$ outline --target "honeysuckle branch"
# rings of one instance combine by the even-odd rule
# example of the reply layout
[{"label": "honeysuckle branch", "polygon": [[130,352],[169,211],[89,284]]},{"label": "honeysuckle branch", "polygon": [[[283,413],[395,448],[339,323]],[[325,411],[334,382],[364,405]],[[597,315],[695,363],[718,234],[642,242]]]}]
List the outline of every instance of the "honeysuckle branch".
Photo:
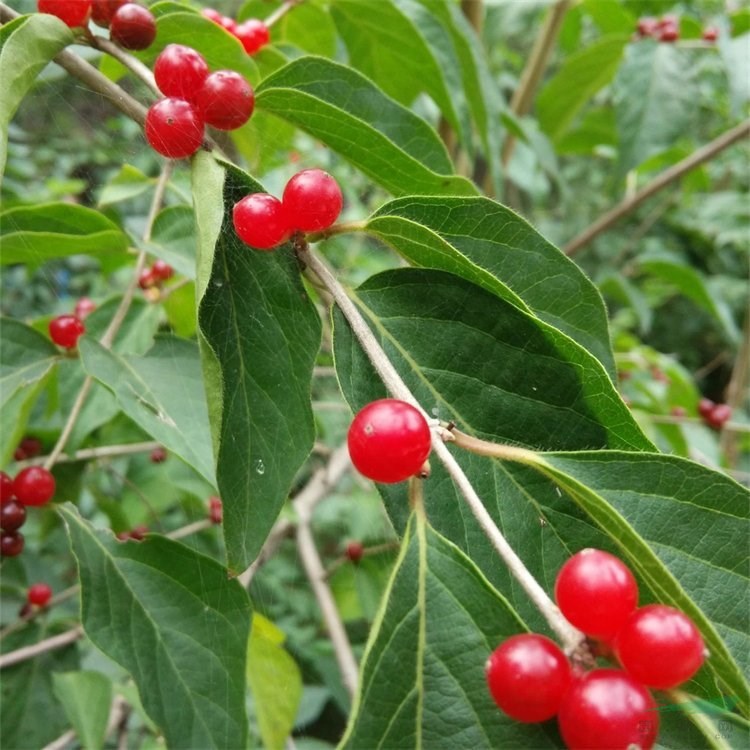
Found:
[{"label": "honeysuckle branch", "polygon": [[711,746],[712,750],[732,750],[732,744],[725,741],[724,737],[718,726],[714,723],[707,711],[696,710],[696,703],[700,700],[678,689],[667,690],[667,695],[674,704],[679,705],[683,705],[687,708],[683,713],[701,732],[707,738],[711,738]]},{"label": "honeysuckle branch", "polygon": [[286,0],[282,5],[268,16],[264,21],[265,25],[270,28],[277,23],[290,11],[296,6],[301,4],[304,0]]},{"label": "honeysuckle branch", "polygon": [[21,629],[29,622],[35,619],[46,612],[53,607],[57,606],[71,598],[77,594],[80,588],[78,585],[74,585],[53,596],[48,603],[47,608],[35,608],[26,614],[22,615],[19,619],[11,623],[0,631],[0,640],[13,633]]},{"label": "honeysuckle branch", "polygon": [[[153,441],[139,443],[121,444],[82,449],[70,454],[61,453],[56,460],[56,464],[93,460],[150,452],[157,448],[161,447],[161,443]],[[40,456],[17,462],[16,467],[19,469],[35,465],[43,465],[47,460],[48,456]]]},{"label": "honeysuckle branch", "polygon": [[[585,637],[568,622],[507,541],[489,514],[465,473],[444,443],[443,438],[445,430],[432,430],[432,447],[435,454],[443,464],[480,526],[506,565],[557,635],[568,653],[579,652],[585,641]],[[329,291],[345,317],[355,336],[391,395],[416,406],[428,421],[432,421],[401,378],[355,305],[325,263],[307,248],[299,248],[300,259],[314,272]]]},{"label": "honeysuckle branch", "polygon": [[73,643],[85,634],[81,625],[52,637],[43,640],[29,646],[23,647],[0,656],[0,670],[6,668],[48,652],[64,647]]},{"label": "honeysuckle branch", "polygon": [[100,36],[91,34],[88,38],[92,46],[100,51],[109,55],[118,61],[147,86],[161,99],[162,95],[156,83],[153,73],[146,65],[113,42]]},{"label": "honeysuckle branch", "polygon": [[563,250],[567,255],[572,256],[598,236],[609,229],[623,217],[635,210],[638,206],[653,195],[679,179],[690,171],[713,158],[726,149],[750,135],[750,119],[747,119],[667,169],[635,193],[598,218],[595,222],[564,246]]}]

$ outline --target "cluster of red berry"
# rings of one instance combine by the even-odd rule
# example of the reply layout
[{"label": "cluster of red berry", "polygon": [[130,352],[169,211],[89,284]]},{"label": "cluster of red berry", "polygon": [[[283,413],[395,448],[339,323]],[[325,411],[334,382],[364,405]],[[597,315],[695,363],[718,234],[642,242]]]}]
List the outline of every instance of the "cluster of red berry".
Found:
[{"label": "cluster of red berry", "polygon": [[732,409],[728,404],[722,403],[716,403],[710,399],[706,398],[702,398],[699,402],[698,407],[698,412],[706,424],[719,431],[731,417],[732,413]]},{"label": "cluster of red berry", "polygon": [[420,411],[410,404],[396,399],[382,399],[370,403],[357,413],[349,429],[347,437],[348,450],[354,467],[366,477],[380,483],[396,483],[420,474],[430,452],[431,442],[431,433],[429,425]]},{"label": "cluster of red berry", "polygon": [[617,558],[601,550],[586,549],[571,557],[560,570],[555,585],[555,597],[562,614],[575,626],[615,655],[622,669],[598,668],[585,672],[578,667],[572,667],[559,647],[545,636],[524,634],[509,638],[494,651],[486,664],[486,675],[490,692],[498,706],[511,717],[522,722],[541,722],[556,716],[563,739],[570,750],[625,750],[631,746],[651,750],[658,732],[659,719],[655,703],[648,688],[670,689],[691,678],[702,665],[705,653],[702,637],[692,620],[679,610],[660,604],[637,607],[638,595],[637,583],[630,570]]},{"label": "cluster of red berry", "polygon": [[145,132],[148,142],[158,153],[170,158],[183,158],[193,155],[203,143],[205,124],[221,130],[234,130],[245,124],[253,112],[255,100],[253,88],[239,73],[231,70],[221,70],[210,73],[205,59],[195,50],[184,45],[169,44],[155,60],[154,73],[156,84],[165,97],[150,107],[146,115]]},{"label": "cluster of red berry", "polygon": [[236,203],[233,210],[233,221],[236,233],[243,242],[256,249],[269,250],[283,243],[295,232],[312,232],[326,230],[337,220],[343,205],[343,197],[339,185],[331,175],[319,169],[309,169],[297,173],[286,184],[281,201],[268,193],[254,193],[246,196]]},{"label": "cluster of red berry", "polygon": [[[637,25],[637,38],[653,38],[662,42],[675,42],[680,38],[679,19],[676,15],[668,14],[658,18],[652,17],[643,17],[638,20]],[[707,26],[703,29],[702,36],[703,40],[709,42],[714,42],[718,39],[719,33],[717,27],[713,26]]]},{"label": "cluster of red berry", "polygon": [[215,9],[207,8],[202,11],[202,15],[223,28],[239,40],[248,55],[253,55],[270,42],[269,30],[264,22],[258,19],[251,19],[239,24],[233,19],[223,15]]},{"label": "cluster of red berry", "polygon": [[129,0],[38,0],[37,7],[40,12],[50,14],[59,18],[71,28],[86,26],[91,18],[98,26],[110,29],[110,38],[124,48],[131,50],[142,50],[148,48],[154,41],[157,31],[155,18],[148,9]]},{"label": "cluster of red berry", "polygon": [[164,282],[171,278],[174,274],[174,269],[167,263],[160,259],[156,259],[153,263],[150,268],[144,269],[139,276],[138,283],[140,288],[144,290],[148,289],[161,287]]},{"label": "cluster of red berry", "polygon": [[26,506],[42,506],[52,498],[55,492],[55,479],[49,471],[41,467],[28,467],[20,471],[13,479],[4,472],[0,472],[0,528],[2,532],[0,539],[0,555],[5,558],[19,555],[23,550],[25,542],[24,536],[19,530],[26,521]]}]

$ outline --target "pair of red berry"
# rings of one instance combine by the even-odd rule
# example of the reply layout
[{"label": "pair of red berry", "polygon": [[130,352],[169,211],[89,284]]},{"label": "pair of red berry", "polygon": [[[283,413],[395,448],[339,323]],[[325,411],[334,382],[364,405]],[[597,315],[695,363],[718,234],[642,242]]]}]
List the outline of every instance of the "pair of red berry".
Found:
[{"label": "pair of red berry", "polygon": [[511,717],[524,722],[546,721],[556,715],[563,739],[569,748],[622,749],[635,745],[644,750],[649,750],[655,742],[659,724],[656,706],[648,688],[670,689],[691,678],[704,662],[704,647],[702,637],[693,622],[683,613],[673,608],[657,604],[637,608],[638,593],[637,584],[630,570],[617,558],[601,550],[586,549],[573,556],[560,570],[555,585],[555,597],[563,615],[586,634],[613,648],[622,669],[596,669],[584,674],[572,667],[558,646],[544,636],[529,634],[515,636],[505,641],[488,659],[486,673],[489,689],[497,705]]},{"label": "pair of red berry", "polygon": [[215,9],[207,8],[202,11],[202,15],[223,28],[239,40],[248,55],[253,55],[270,42],[270,33],[266,24],[258,19],[250,19],[240,24],[233,19],[223,15]]},{"label": "pair of red berry", "polygon": [[174,276],[174,269],[167,263],[160,259],[156,259],[153,263],[150,268],[144,269],[141,273],[138,280],[139,287],[144,290],[148,289],[161,287],[162,283]]},{"label": "pair of red berry", "polygon": [[41,454],[43,449],[43,444],[38,438],[30,437],[24,437],[20,442],[13,455],[13,459],[16,461],[23,461],[37,456]]},{"label": "pair of red berry", "polygon": [[110,38],[124,48],[131,50],[140,50],[148,48],[154,41],[157,31],[155,18],[149,10],[129,0],[38,0],[37,8],[39,12],[53,15],[59,18],[71,28],[85,27],[90,19],[100,26],[110,28]]},{"label": "pair of red berry", "polygon": [[26,506],[40,506],[45,504],[53,497],[55,490],[55,480],[51,473],[42,467],[29,467],[20,471],[13,480],[6,472],[0,472],[0,528],[3,532],[0,536],[0,556],[7,557],[17,556],[23,551],[25,540],[23,534],[19,530],[26,521]]},{"label": "pair of red berry", "polygon": [[221,130],[234,130],[245,124],[253,112],[255,100],[253,88],[238,72],[222,69],[211,74],[203,56],[191,47],[171,43],[157,57],[154,68],[154,75],[159,90],[166,96],[148,110],[145,125],[146,138],[152,147],[159,153],[170,158],[183,158],[193,155],[203,143],[205,124]]},{"label": "pair of red berry", "polygon": [[309,169],[297,173],[286,184],[281,201],[268,193],[256,193],[248,195],[235,204],[233,211],[233,221],[236,233],[245,244],[260,250],[269,250],[283,243],[295,232],[312,232],[326,230],[337,220],[343,205],[343,198],[339,185],[332,176],[320,169]]},{"label": "pair of red berry", "polygon": [[637,25],[637,32],[639,37],[644,38],[651,37],[663,42],[673,42],[678,40],[680,35],[679,28],[679,20],[677,16],[671,14],[663,16],[659,19],[652,17],[643,17],[638,20]]},{"label": "pair of red berry", "polygon": [[357,470],[367,478],[380,483],[396,483],[421,473],[431,449],[431,433],[429,425],[420,411],[410,404],[396,399],[382,399],[370,403],[358,412],[349,429],[347,437],[348,450],[353,464]]},{"label": "pair of red berry", "polygon": [[703,398],[699,401],[698,408],[698,412],[706,424],[713,428],[718,430],[722,428],[731,417],[732,413],[732,409],[728,404],[720,403],[718,404],[707,398]]}]

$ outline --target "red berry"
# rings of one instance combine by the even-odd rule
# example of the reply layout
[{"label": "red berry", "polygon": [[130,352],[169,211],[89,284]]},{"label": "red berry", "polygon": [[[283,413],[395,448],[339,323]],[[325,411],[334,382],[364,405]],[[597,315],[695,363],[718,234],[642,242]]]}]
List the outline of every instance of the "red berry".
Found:
[{"label": "red berry", "polygon": [[4,504],[13,500],[15,497],[13,489],[13,480],[6,472],[0,472],[0,504]]},{"label": "red berry", "polygon": [[179,44],[168,44],[156,59],[154,67],[154,74],[156,82],[161,92],[166,96],[179,98],[192,101],[209,74],[209,68],[204,58],[195,49]]},{"label": "red berry", "polygon": [[14,478],[13,489],[18,501],[27,506],[40,506],[46,504],[53,496],[55,492],[55,480],[52,474],[42,467],[35,466],[22,469]]},{"label": "red berry", "polygon": [[166,281],[174,275],[174,270],[171,265],[160,259],[158,259],[152,264],[151,272],[156,279],[160,281]]},{"label": "red berry", "polygon": [[653,17],[643,17],[638,20],[637,30],[640,35],[646,37],[654,35],[658,27],[658,21]]},{"label": "red berry", "polygon": [[283,209],[282,203],[275,197],[265,193],[255,193],[247,196],[235,204],[233,211],[233,221],[235,230],[240,239],[247,244],[257,249],[264,250],[272,249],[287,240],[291,232],[286,220],[286,214]]},{"label": "red berry", "polygon": [[223,505],[221,499],[215,495],[208,498],[209,508],[209,518],[213,524],[221,524],[223,519]]},{"label": "red berry", "polygon": [[681,406],[673,406],[670,411],[671,415],[678,418],[686,417],[687,412],[685,408]]},{"label": "red berry", "polygon": [[646,688],[621,671],[609,669],[599,669],[590,672],[579,679],[572,681],[562,700],[558,713],[558,724],[564,741],[569,750],[624,750],[633,747],[643,750],[650,750],[655,742],[659,726],[659,717],[654,700]]},{"label": "red berry", "polygon": [[704,644],[700,633],[690,618],[679,610],[660,604],[651,604],[638,609],[632,613],[618,633],[615,645],[617,656],[624,669],[635,679],[650,687],[668,689],[676,686],[691,678],[702,665],[704,657]]},{"label": "red berry", "polygon": [[249,83],[238,73],[228,70],[221,70],[213,73],[206,78],[202,86],[196,95],[195,101],[203,116],[206,123],[221,130],[234,130],[245,124],[253,112],[255,99],[253,90]]},{"label": "red berry", "polygon": [[85,319],[88,315],[96,309],[95,303],[89,297],[81,297],[76,303],[73,314],[81,320]]},{"label": "red berry", "polygon": [[184,100],[175,98],[165,98],[152,105],[148,111],[145,124],[145,134],[149,143],[156,151],[164,156],[177,159],[191,156],[200,148],[204,135],[204,125],[202,117],[190,103]]},{"label": "red berry", "polygon": [[92,4],[91,17],[96,24],[102,27],[108,27],[115,12],[123,5],[131,0],[93,0]]},{"label": "red berry", "polygon": [[40,607],[46,607],[52,596],[52,589],[45,583],[36,583],[29,587],[27,594],[27,599],[28,603]]},{"label": "red berry", "polygon": [[23,534],[19,532],[4,532],[0,537],[0,555],[3,557],[14,557],[20,554],[24,550],[25,540]]},{"label": "red berry", "polygon": [[703,40],[709,42],[716,42],[719,35],[719,31],[717,27],[713,26],[709,26],[704,29],[702,35]]},{"label": "red berry", "polygon": [[364,552],[364,548],[361,542],[357,541],[352,541],[347,544],[346,551],[346,557],[353,563],[359,563],[363,556]]},{"label": "red berry", "polygon": [[145,290],[159,285],[159,281],[151,269],[144,269],[140,274],[138,280],[138,284],[140,288]]},{"label": "red berry", "polygon": [[708,415],[705,420],[710,426],[716,429],[721,429],[727,421],[731,418],[732,410],[728,404],[716,404]]},{"label": "red berry", "polygon": [[698,404],[697,408],[699,413],[702,417],[707,418],[711,413],[716,405],[713,401],[707,398],[701,398]]},{"label": "red berry", "polygon": [[166,449],[162,447],[158,447],[151,451],[150,458],[151,462],[156,463],[161,463],[166,460],[168,455]]},{"label": "red berry", "polygon": [[81,320],[74,315],[61,315],[51,320],[49,324],[49,331],[52,341],[59,346],[69,349],[75,348],[81,335],[85,334],[85,326]]},{"label": "red berry", "polygon": [[348,447],[351,459],[356,469],[365,476],[377,482],[395,484],[419,473],[430,452],[431,438],[430,429],[423,415],[413,406],[403,401],[392,399],[383,399],[370,403],[357,413],[348,431]]},{"label": "red berry", "polygon": [[145,525],[138,525],[132,529],[129,533],[130,539],[137,541],[141,541],[145,538],[145,534],[149,531],[148,527]]},{"label": "red berry", "polygon": [[223,16],[220,12],[212,8],[206,8],[201,11],[201,13],[204,17],[214,22],[215,23],[219,24]]},{"label": "red berry", "polygon": [[235,20],[227,16],[222,15],[218,21],[217,24],[223,28],[231,34],[234,35],[236,34],[237,25]]},{"label": "red berry", "polygon": [[555,598],[564,616],[587,635],[608,640],[615,636],[618,630],[637,605],[638,595],[637,584],[631,572],[623,562],[609,553],[594,549],[584,549],[571,557],[561,568],[555,583]]},{"label": "red berry", "polygon": [[[15,460],[23,460],[35,457],[41,454],[43,447],[42,443],[39,439],[31,437],[24,437],[21,441],[14,455]],[[16,453],[20,455],[20,458],[16,457]]]},{"label": "red berry", "polygon": [[294,229],[307,232],[327,229],[336,221],[342,209],[343,199],[338,183],[330,174],[318,169],[309,169],[298,173],[290,179],[284,190],[282,201],[290,223]]},{"label": "red berry", "polygon": [[22,527],[26,519],[26,509],[22,504],[15,500],[11,500],[0,506],[0,528],[5,532],[13,532]]},{"label": "red berry", "polygon": [[490,693],[500,709],[514,719],[524,722],[539,722],[547,720],[556,714],[571,679],[571,670],[568,660],[556,644],[544,636],[533,634],[521,634],[508,639],[499,646],[488,659],[485,670]]},{"label": "red berry", "polygon": [[252,55],[258,52],[261,48],[269,43],[270,39],[270,33],[268,28],[265,23],[257,19],[250,19],[236,27],[235,34],[242,44],[247,54]]},{"label": "red berry", "polygon": [[92,0],[38,0],[37,7],[39,12],[53,15],[57,17],[67,25],[72,28],[83,26],[87,24],[91,12]]},{"label": "red berry", "polygon": [[110,20],[110,38],[127,50],[143,50],[147,48],[153,43],[157,32],[156,21],[152,13],[147,9],[134,3],[127,3],[117,9]]},{"label": "red berry", "polygon": [[673,42],[679,39],[679,27],[675,24],[662,24],[660,29],[658,39],[663,42]]}]

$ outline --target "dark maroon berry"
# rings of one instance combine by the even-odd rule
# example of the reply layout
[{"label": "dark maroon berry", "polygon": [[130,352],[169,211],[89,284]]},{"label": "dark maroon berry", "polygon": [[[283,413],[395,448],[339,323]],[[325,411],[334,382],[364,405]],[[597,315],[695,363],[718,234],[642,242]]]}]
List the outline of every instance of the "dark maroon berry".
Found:
[{"label": "dark maroon berry", "polygon": [[110,38],[124,48],[130,50],[143,50],[149,47],[156,37],[157,30],[155,16],[147,9],[134,3],[127,3],[116,10],[110,21]]},{"label": "dark maroon berry", "polygon": [[23,534],[19,532],[3,532],[0,536],[0,554],[4,557],[14,557],[20,554],[24,550],[25,540]]},{"label": "dark maroon berry", "polygon": [[6,532],[13,532],[22,527],[25,522],[27,513],[25,508],[21,503],[16,500],[12,500],[0,506],[0,528]]}]

